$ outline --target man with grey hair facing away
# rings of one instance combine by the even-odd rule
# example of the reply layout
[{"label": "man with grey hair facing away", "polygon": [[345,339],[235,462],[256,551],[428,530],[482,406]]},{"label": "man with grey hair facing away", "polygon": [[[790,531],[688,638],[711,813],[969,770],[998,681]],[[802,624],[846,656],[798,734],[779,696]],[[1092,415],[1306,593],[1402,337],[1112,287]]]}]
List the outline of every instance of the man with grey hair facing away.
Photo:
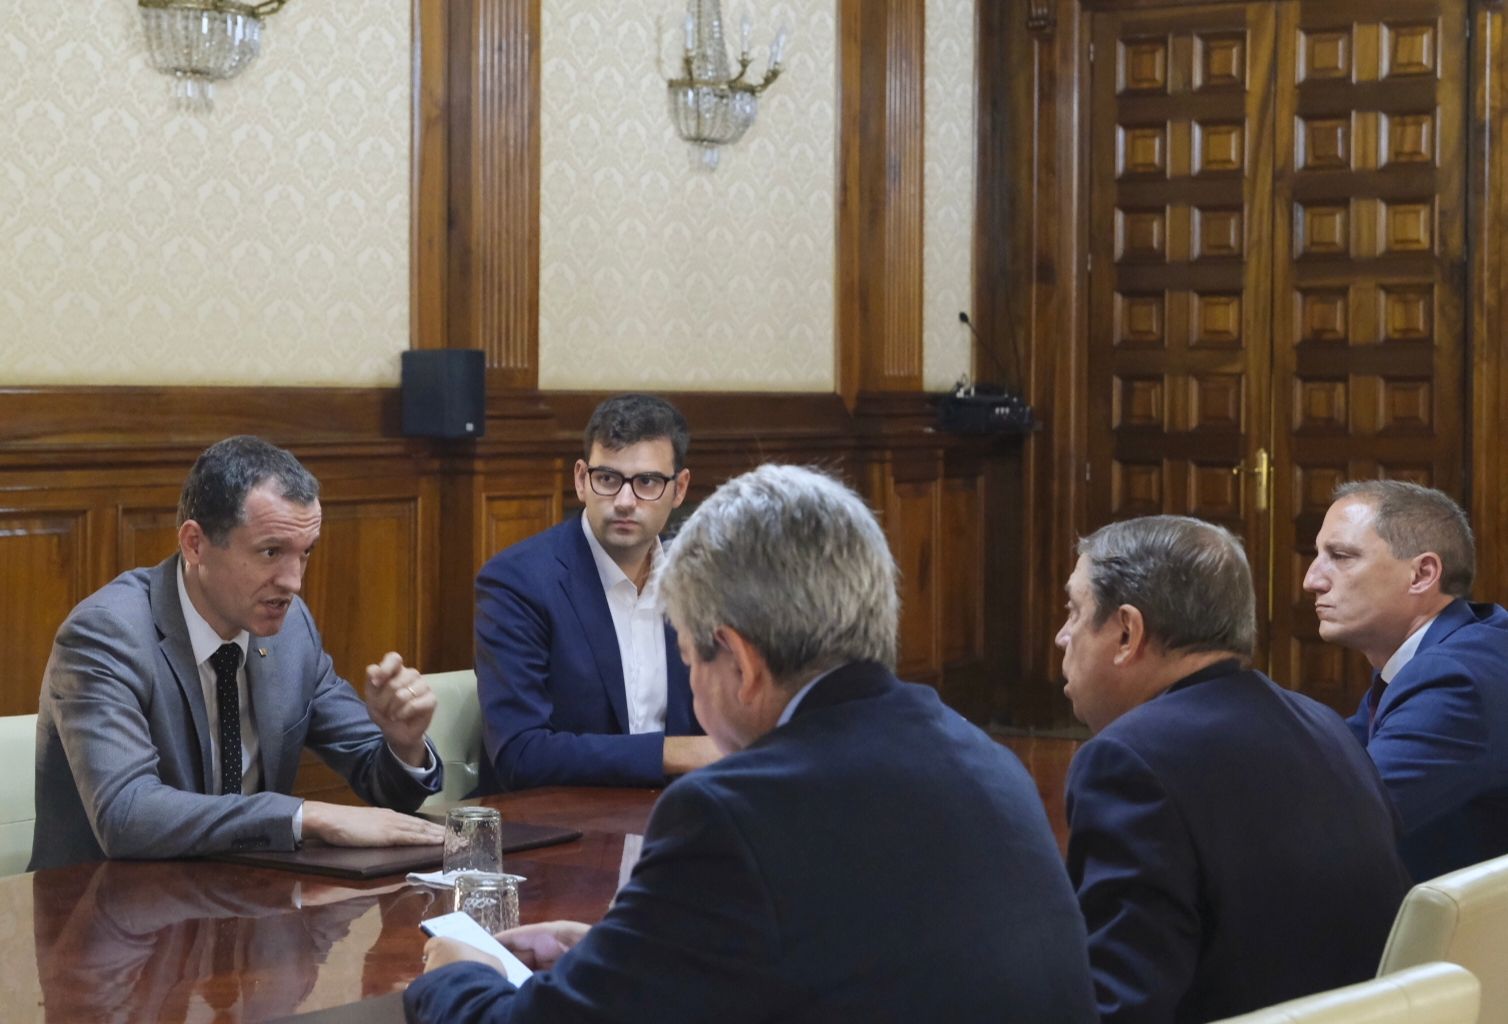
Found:
[{"label": "man with grey hair facing away", "polygon": [[1255,640],[1254,592],[1245,553],[1228,530],[1188,517],[1156,516],[1110,524],[1080,541],[1078,562],[1067,585],[1068,617],[1057,638],[1073,711],[1096,734],[1075,756],[1068,778],[1069,868],[1088,927],[1090,959],[1103,1022],[1206,1022],[1372,977],[1408,880],[1395,848],[1397,820],[1376,770],[1336,713],[1248,668]]},{"label": "man with grey hair facing away", "polygon": [[1402,819],[1401,852],[1414,878],[1420,881],[1508,852],[1508,612],[1496,604],[1468,602],[1475,569],[1474,540],[1464,511],[1445,493],[1405,481],[1373,480],[1340,485],[1317,537],[1315,558],[1304,579],[1304,588],[1314,594],[1321,638],[1361,652],[1373,668],[1373,684],[1349,724],[1376,764]]},{"label": "man with grey hair facing away", "polygon": [[811,470],[769,464],[725,484],[690,517],[664,561],[662,588],[689,674],[697,716],[726,756],[670,784],[651,813],[641,860],[607,916],[594,928],[560,921],[505,931],[499,938],[539,972],[515,990],[488,960],[451,941],[435,939],[425,948],[429,972],[410,986],[404,1000],[411,1020],[434,1021],[943,1021],[1077,1022],[1094,1020],[1083,926],[1034,785],[1015,757],[943,705],[932,689],[899,682],[893,674],[898,612],[895,566],[875,516],[850,489]]}]

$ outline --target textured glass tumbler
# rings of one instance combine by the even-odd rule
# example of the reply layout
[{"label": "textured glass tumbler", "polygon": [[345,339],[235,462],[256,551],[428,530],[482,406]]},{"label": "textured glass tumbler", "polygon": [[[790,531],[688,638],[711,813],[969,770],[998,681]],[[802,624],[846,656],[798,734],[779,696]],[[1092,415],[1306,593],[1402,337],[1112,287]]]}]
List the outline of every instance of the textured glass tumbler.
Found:
[{"label": "textured glass tumbler", "polygon": [[490,934],[519,926],[519,898],[516,877],[502,873],[466,872],[457,876],[454,889],[456,910],[466,913]]},{"label": "textured glass tumbler", "polygon": [[447,872],[458,871],[501,872],[503,867],[502,852],[501,815],[496,809],[471,806],[450,809],[447,815],[443,862],[443,870]]}]

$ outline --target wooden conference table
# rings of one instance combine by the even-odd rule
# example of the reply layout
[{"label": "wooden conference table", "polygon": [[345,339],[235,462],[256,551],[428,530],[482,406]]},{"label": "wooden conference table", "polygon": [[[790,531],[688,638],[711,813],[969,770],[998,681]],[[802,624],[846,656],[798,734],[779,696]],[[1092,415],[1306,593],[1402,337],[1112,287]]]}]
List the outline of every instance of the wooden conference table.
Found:
[{"label": "wooden conference table", "polygon": [[[424,938],[418,922],[452,909],[450,895],[392,878],[362,882],[209,861],[120,862],[116,861],[0,878],[0,1021],[84,1022],[266,1020],[378,999],[340,1019],[367,1024],[403,1019],[392,997],[421,972]],[[580,829],[584,836],[570,843],[509,855],[505,867],[528,878],[519,891],[524,923],[556,919],[596,922],[605,914],[618,885],[627,837],[641,835],[659,789],[557,788],[488,797],[482,801],[512,820]],[[1021,758],[1036,781],[1061,847],[1067,840],[1062,811],[1063,778],[1077,742],[1059,739],[1013,738],[1001,740]]]},{"label": "wooden conference table", "polygon": [[[423,969],[421,920],[450,910],[450,895],[393,877],[364,882],[207,861],[122,862],[117,860],[0,879],[0,1020],[55,1022],[265,1020],[382,997],[401,990]],[[567,844],[521,852],[506,858],[507,870],[528,877],[519,890],[523,923],[564,918],[594,923],[604,915],[617,888],[627,835],[641,835],[658,789],[548,788],[485,798],[509,819],[581,829],[583,837]],[[382,1002],[382,1012],[350,1019],[392,1019],[392,999]]]}]

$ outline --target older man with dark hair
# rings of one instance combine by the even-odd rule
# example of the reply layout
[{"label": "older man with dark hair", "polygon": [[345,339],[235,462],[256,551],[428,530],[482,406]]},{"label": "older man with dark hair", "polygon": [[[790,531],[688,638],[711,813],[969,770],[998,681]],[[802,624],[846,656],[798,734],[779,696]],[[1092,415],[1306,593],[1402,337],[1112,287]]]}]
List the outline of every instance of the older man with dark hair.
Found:
[{"label": "older man with dark hair", "polygon": [[593,928],[565,923],[528,926],[500,936],[539,972],[518,989],[455,943],[437,938],[426,947],[430,972],[412,984],[405,997],[411,1020],[461,1023],[487,1021],[950,1021],[1080,1022],[1094,1019],[1081,920],[1033,783],[1013,756],[942,704],[933,689],[899,682],[893,674],[898,610],[894,563],[876,519],[856,495],[832,479],[796,467],[765,466],[725,484],[691,517],[664,561],[662,587],[702,721],[726,757],[669,785],[652,813],[640,862],[604,920]]},{"label": "older man with dark hair", "polygon": [[366,703],[335,671],[298,592],[321,525],[318,482],[291,454],[255,437],[223,439],[200,455],[184,484],[179,505],[178,552],[157,566],[123,574],[75,608],[58,631],[42,684],[37,734],[36,808],[31,870],[105,858],[166,858],[245,850],[291,850],[307,837],[349,847],[443,842],[443,829],[423,820],[389,810],[304,801],[289,794],[306,744],[344,775],[362,798],[384,807],[411,811],[439,787],[442,770],[425,736],[436,702],[419,675],[392,652],[367,668]]},{"label": "older man with dark hair", "polygon": [[1508,853],[1508,612],[1496,604],[1468,602],[1475,566],[1473,532],[1462,509],[1443,492],[1404,481],[1374,480],[1347,483],[1338,488],[1316,540],[1317,554],[1305,577],[1304,588],[1314,594],[1321,638],[1361,652],[1374,669],[1372,686],[1349,723],[1374,760],[1403,820],[1403,857],[1416,881]]},{"label": "older man with dark hair", "polygon": [[1255,641],[1254,594],[1246,555],[1229,531],[1193,518],[1158,516],[1110,524],[1080,542],[1078,562],[1067,585],[1069,615],[1057,638],[1073,711],[1095,732],[1071,764],[1067,787],[1069,868],[1088,927],[1090,957],[1103,1022],[1205,1022],[1372,976],[1408,880],[1395,848],[1397,821],[1377,773],[1338,715],[1247,667]]}]

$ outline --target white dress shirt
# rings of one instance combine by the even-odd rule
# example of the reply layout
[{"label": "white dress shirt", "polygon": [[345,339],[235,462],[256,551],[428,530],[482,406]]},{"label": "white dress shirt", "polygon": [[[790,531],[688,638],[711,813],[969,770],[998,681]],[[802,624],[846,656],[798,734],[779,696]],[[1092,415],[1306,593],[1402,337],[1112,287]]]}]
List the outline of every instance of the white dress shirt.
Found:
[{"label": "white dress shirt", "polygon": [[1428,619],[1405,640],[1384,665],[1380,673],[1382,679],[1385,684],[1391,682],[1396,676],[1414,657],[1425,634],[1434,620],[1438,617],[1438,613]]},{"label": "white dress shirt", "polygon": [[[668,680],[663,606],[659,596],[658,581],[653,571],[642,593],[607,553],[592,532],[584,512],[581,522],[599,574],[615,630],[623,672],[630,734],[663,732],[665,727]],[[657,563],[662,553],[660,541],[656,538],[650,553],[651,567]]]}]

